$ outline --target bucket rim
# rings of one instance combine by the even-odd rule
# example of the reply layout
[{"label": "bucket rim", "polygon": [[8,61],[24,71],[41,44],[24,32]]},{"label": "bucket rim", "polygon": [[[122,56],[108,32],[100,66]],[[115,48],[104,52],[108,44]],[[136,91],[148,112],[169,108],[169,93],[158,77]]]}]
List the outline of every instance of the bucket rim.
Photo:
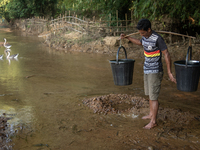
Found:
[{"label": "bucket rim", "polygon": [[[133,59],[118,59],[118,63],[121,64],[122,63],[126,63],[135,62],[135,60]],[[109,60],[110,63],[113,63],[117,64],[117,60]]]},{"label": "bucket rim", "polygon": [[175,61],[174,64],[175,66],[179,66],[190,67],[200,67],[200,61],[199,63],[191,64],[187,64],[186,66],[185,62],[187,61],[183,60],[179,60],[181,61]]}]

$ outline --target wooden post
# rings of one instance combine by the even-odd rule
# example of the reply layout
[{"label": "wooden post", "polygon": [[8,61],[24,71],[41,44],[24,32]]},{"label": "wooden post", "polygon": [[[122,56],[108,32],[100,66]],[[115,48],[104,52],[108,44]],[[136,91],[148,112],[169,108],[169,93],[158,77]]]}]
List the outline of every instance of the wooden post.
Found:
[{"label": "wooden post", "polygon": [[95,16],[93,16],[93,22],[95,22]]},{"label": "wooden post", "polygon": [[121,25],[121,32],[123,30],[122,23],[121,23],[120,27]]},{"label": "wooden post", "polygon": [[[91,28],[92,33],[95,33],[95,29],[97,28]],[[95,16],[93,16],[93,23],[95,26]]]},{"label": "wooden post", "polygon": [[125,14],[126,24],[126,32],[127,30],[127,24],[128,26],[127,17],[127,13]]},{"label": "wooden post", "polygon": [[133,10],[131,10],[131,24],[133,27]]},{"label": "wooden post", "polygon": [[[73,17],[74,17],[73,21],[75,24],[76,19],[75,18],[75,13],[74,11]],[[73,27],[75,26],[73,25],[72,25]]]},{"label": "wooden post", "polygon": [[172,43],[172,34],[169,34],[169,36],[170,46]]},{"label": "wooden post", "polygon": [[109,32],[111,32],[111,27],[110,29],[111,25],[111,14],[109,14],[110,21],[109,24]]},{"label": "wooden post", "polygon": [[63,27],[64,25],[65,15],[63,15],[62,22]]},{"label": "wooden post", "polygon": [[65,23],[67,20],[66,19],[67,15],[67,11],[65,11]]},{"label": "wooden post", "polygon": [[186,37],[182,36],[183,42],[185,42],[185,38]]},{"label": "wooden post", "polygon": [[189,46],[191,47],[190,52],[190,61],[192,58],[192,49],[191,38],[189,38]]},{"label": "wooden post", "polygon": [[54,30],[54,26],[53,17],[51,17],[51,26],[53,23],[53,28]]},{"label": "wooden post", "polygon": [[68,20],[70,23],[70,9],[69,12],[69,16]]},{"label": "wooden post", "polygon": [[118,30],[119,32],[118,25],[118,10],[116,10],[116,14],[117,24],[117,36],[118,34]]},{"label": "wooden post", "polygon": [[62,18],[61,14],[60,13],[59,22],[59,28],[61,28]]},{"label": "wooden post", "polygon": [[[77,18],[78,18],[76,14],[76,18],[75,23],[77,24],[78,22]],[[78,26],[76,25],[76,29],[78,30]]]},{"label": "wooden post", "polygon": [[88,34],[89,32],[89,21],[87,21],[87,23],[86,27]]},{"label": "wooden post", "polygon": [[100,17],[99,23],[99,27],[101,27],[101,19]]}]

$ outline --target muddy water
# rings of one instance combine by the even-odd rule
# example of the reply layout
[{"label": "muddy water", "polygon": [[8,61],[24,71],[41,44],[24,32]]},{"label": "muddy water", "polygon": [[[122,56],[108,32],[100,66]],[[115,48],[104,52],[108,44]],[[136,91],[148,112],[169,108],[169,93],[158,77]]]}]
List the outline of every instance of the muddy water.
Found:
[{"label": "muddy water", "polygon": [[[143,84],[142,65],[143,59],[136,59],[134,73],[133,84],[129,86],[115,86],[113,80],[110,65],[108,60],[114,59],[116,57],[104,55],[77,53],[65,53],[61,51],[57,51],[43,46],[37,37],[26,36],[16,32],[8,33],[1,31],[0,39],[6,37],[11,46],[12,54],[19,53],[19,60],[12,60],[8,61],[5,57],[0,62],[1,73],[0,76],[0,108],[1,114],[5,113],[9,118],[10,130],[13,134],[10,137],[13,142],[8,144],[14,149],[27,150],[50,149],[55,150],[59,149],[63,150],[68,149],[136,149],[159,148],[157,149],[180,148],[186,149],[189,148],[198,149],[200,128],[197,127],[198,121],[194,122],[192,127],[183,133],[188,134],[187,138],[179,138],[182,136],[173,136],[174,132],[165,136],[160,137],[160,133],[164,134],[162,124],[153,130],[145,130],[141,128],[149,122],[145,120],[141,120],[141,116],[135,117],[131,117],[135,114],[123,115],[125,114],[102,115],[94,114],[93,111],[86,107],[82,103],[82,99],[95,96],[106,95],[111,93],[116,94],[130,94],[144,97]],[[200,86],[197,92],[189,93],[178,91],[175,84],[171,83],[165,73],[159,102],[162,107],[176,108],[196,114],[200,114]],[[1,47],[0,50],[3,55],[4,49],[5,48]],[[171,132],[173,124],[170,124],[171,129],[167,126]],[[180,130],[172,129],[178,132]]]}]

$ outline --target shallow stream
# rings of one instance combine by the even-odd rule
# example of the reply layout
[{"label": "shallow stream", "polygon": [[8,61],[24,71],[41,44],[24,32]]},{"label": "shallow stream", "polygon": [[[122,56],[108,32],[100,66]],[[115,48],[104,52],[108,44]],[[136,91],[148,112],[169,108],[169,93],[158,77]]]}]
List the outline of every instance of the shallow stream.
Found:
[{"label": "shallow stream", "polygon": [[[12,141],[8,144],[14,149],[19,150],[46,150],[87,149],[91,150],[96,149],[117,149],[122,150],[155,148],[156,149],[167,149],[171,148],[196,149],[200,148],[199,138],[200,136],[200,123],[198,117],[189,128],[184,126],[182,130],[175,128],[173,124],[168,125],[164,130],[162,124],[152,130],[144,130],[142,127],[149,122],[141,119],[141,116],[135,117],[131,117],[135,114],[110,114],[106,115],[100,114],[94,114],[92,110],[82,104],[82,99],[97,96],[112,94],[129,94],[144,97],[143,84],[143,59],[131,58],[136,60],[134,71],[133,84],[128,86],[115,86],[113,80],[111,69],[109,61],[115,59],[115,56],[111,56],[99,54],[75,53],[67,53],[63,51],[58,51],[44,46],[39,38],[35,36],[27,36],[19,32],[11,32],[11,33],[0,31],[0,39],[6,38],[11,45],[11,54],[19,53],[19,60],[12,60],[8,61],[4,56],[0,63],[0,68],[1,72],[0,77],[0,114],[4,113],[10,118],[9,123],[9,130],[13,133],[11,137]],[[169,81],[166,73],[165,73],[160,94],[159,101],[162,107],[178,109],[182,111],[187,111],[198,115],[200,112],[200,85],[197,92],[190,93],[178,91],[175,84]],[[164,135],[164,131],[169,128],[168,134],[161,137],[161,133]],[[183,135],[179,136],[172,131],[180,132],[181,130]],[[0,51],[3,55],[5,49],[1,46]],[[167,67],[164,65],[165,72]],[[174,65],[172,67],[174,73]],[[183,136],[187,133],[187,137]]]}]

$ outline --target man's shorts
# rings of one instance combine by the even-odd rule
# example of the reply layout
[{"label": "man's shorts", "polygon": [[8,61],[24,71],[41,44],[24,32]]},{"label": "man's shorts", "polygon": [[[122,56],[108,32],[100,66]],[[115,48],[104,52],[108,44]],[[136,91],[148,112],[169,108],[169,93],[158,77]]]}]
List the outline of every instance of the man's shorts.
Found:
[{"label": "man's shorts", "polygon": [[161,83],[163,76],[163,72],[158,72],[160,73],[144,74],[144,87],[145,95],[149,95],[149,99],[152,100],[158,100],[159,93],[161,88]]}]

